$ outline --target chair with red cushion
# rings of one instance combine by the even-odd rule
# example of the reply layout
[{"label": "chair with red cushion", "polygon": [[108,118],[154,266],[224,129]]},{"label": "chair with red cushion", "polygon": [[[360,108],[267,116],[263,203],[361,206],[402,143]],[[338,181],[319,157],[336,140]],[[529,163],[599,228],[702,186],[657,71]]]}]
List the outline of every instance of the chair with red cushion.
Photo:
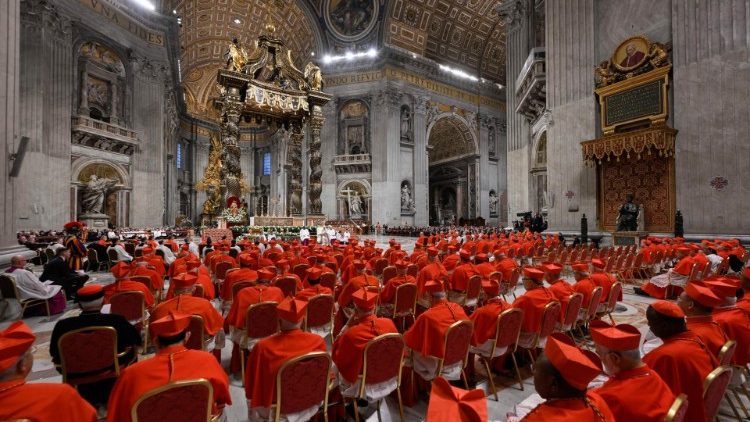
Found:
[{"label": "chair with red cushion", "polygon": [[462,306],[469,308],[475,309],[477,306],[480,294],[482,291],[482,279],[480,275],[474,275],[469,278],[464,299]]},{"label": "chair with red cushion", "polygon": [[[742,421],[742,418],[729,392],[733,393],[735,398],[746,414],[748,414],[741,397],[739,395],[735,384],[741,384],[742,380],[742,377],[733,377],[727,389],[727,393],[725,399],[732,409],[737,419]],[[718,356],[719,366],[723,366],[732,367],[731,362],[737,347],[737,343],[733,340],[729,340],[721,348]],[[738,370],[738,368],[733,368],[734,370]]]},{"label": "chair with red cushion", "polygon": [[478,355],[484,366],[487,374],[491,390],[497,402],[498,400],[497,391],[494,382],[490,365],[490,361],[494,358],[509,354],[512,358],[514,367],[521,391],[524,391],[523,380],[520,374],[515,355],[518,339],[520,335],[523,319],[523,310],[516,308],[504,310],[497,318],[495,338],[491,339],[492,343],[492,347],[489,353],[482,353],[479,349],[472,347],[472,352]]},{"label": "chair with red cushion", "polygon": [[687,397],[685,394],[681,394],[676,397],[666,416],[665,417],[664,422],[683,422],[687,414],[688,408],[688,404]]},{"label": "chair with red cushion", "polygon": [[154,289],[152,285],[152,279],[148,276],[138,275],[128,276],[129,280],[138,282],[146,286],[152,294],[157,302],[159,302],[161,298],[161,290]]},{"label": "chair with red cushion", "polygon": [[275,421],[280,421],[282,416],[301,412],[315,407],[320,408],[321,402],[325,421],[329,420],[327,413],[331,359],[327,352],[313,352],[289,360],[282,365],[278,372],[276,380],[276,398],[275,403],[272,407],[272,412],[275,416]]},{"label": "chair with red cushion", "polygon": [[[363,360],[362,371],[357,380],[360,384],[357,394],[353,401],[355,409],[355,420],[359,422],[359,416],[357,399],[367,399],[367,386],[383,383],[389,380],[396,379],[395,389],[398,397],[400,417],[404,421],[403,406],[400,391],[401,377],[405,344],[401,334],[393,333],[387,333],[371,339],[367,344],[363,352]],[[379,391],[377,403],[378,420],[380,420],[380,405],[383,398],[394,390],[389,391]]]},{"label": "chair with red cushion", "polygon": [[110,304],[110,313],[121,315],[135,326],[136,329],[143,333],[144,337],[143,353],[148,347],[148,321],[146,318],[146,311],[145,298],[143,292],[139,291],[125,291],[119,292],[112,295],[109,300]]},{"label": "chair with red cushion", "polygon": [[297,290],[297,279],[293,277],[289,276],[284,276],[277,279],[272,284],[280,289],[281,289],[285,296],[296,296]]},{"label": "chair with red cushion", "polygon": [[331,334],[335,305],[335,301],[332,295],[316,295],[308,300],[308,305],[306,309],[306,316],[304,322],[304,330],[310,332],[317,334],[324,338]]},{"label": "chair with red cushion", "polygon": [[117,331],[112,327],[86,327],[70,331],[62,335],[58,341],[63,382],[75,386],[79,384],[86,384],[118,377],[120,373],[118,358],[127,354],[129,349],[117,354]]},{"label": "chair with red cushion", "polygon": [[461,377],[463,378],[466,389],[468,389],[468,383],[464,370],[468,361],[468,357],[473,327],[472,321],[462,320],[454,323],[448,328],[444,336],[444,356],[439,360],[437,376],[446,376],[442,374],[444,366],[445,367],[461,363]]},{"label": "chair with red cushion", "polygon": [[[503,276],[501,272],[497,271],[494,271],[489,274],[487,278],[487,282],[492,286],[492,290],[497,289],[498,292],[501,292]],[[480,292],[481,304],[479,305],[483,305],[487,299],[490,299],[484,291]]]},{"label": "chair with red cushion", "polygon": [[565,313],[563,317],[562,321],[556,331],[563,332],[568,332],[572,330],[577,321],[582,305],[583,299],[583,295],[580,293],[574,293],[569,296],[568,302]]},{"label": "chair with red cushion", "polygon": [[209,422],[212,417],[211,412],[213,404],[213,387],[207,379],[197,379],[195,380],[187,380],[175,381],[151,390],[143,394],[134,404],[131,411],[131,418],[133,422],[157,422],[170,421],[193,422]]},{"label": "chair with red cushion", "polygon": [[725,366],[720,366],[710,372],[704,381],[703,386],[703,394],[705,415],[707,420],[711,421],[716,417],[721,401],[724,396],[732,376],[732,368]]},{"label": "chair with red cushion", "polygon": [[327,261],[322,264],[332,270],[335,275],[338,271],[338,266],[336,262]]},{"label": "chair with red cushion", "polygon": [[306,264],[302,263],[303,264],[298,264],[293,267],[292,273],[293,273],[298,276],[302,280],[306,276],[306,272],[310,265]]},{"label": "chair with red cushion", "polygon": [[409,275],[413,277],[417,277],[419,271],[419,267],[415,264],[409,264],[407,267],[407,275]]},{"label": "chair with red cushion", "polygon": [[206,349],[204,340],[205,332],[204,322],[202,317],[198,315],[191,315],[190,319],[190,323],[188,327],[188,332],[190,332],[190,336],[185,343],[185,347],[188,349],[197,350],[201,350],[205,351]]},{"label": "chair with red cushion", "polygon": [[392,314],[388,316],[395,321],[397,318],[401,318],[401,332],[405,332],[405,323],[406,317],[410,316],[413,323],[415,319],[418,291],[416,284],[410,283],[400,285],[396,288],[396,292],[394,297],[393,310]]},{"label": "chair with red cushion", "polygon": [[389,280],[397,275],[397,271],[396,267],[392,266],[387,266],[387,267],[383,269],[383,279],[382,284],[385,285]]},{"label": "chair with red cushion", "polygon": [[595,318],[599,303],[600,303],[603,290],[600,286],[593,289],[589,303],[584,306],[581,311],[577,323],[577,328],[582,339],[584,336],[581,326],[587,326],[589,322]]},{"label": "chair with red cushion", "polygon": [[534,363],[535,359],[534,354],[531,352],[537,348],[543,347],[547,337],[553,333],[560,319],[561,309],[561,304],[557,301],[552,301],[546,304],[541,318],[539,331],[530,339],[528,344],[520,344],[518,345],[526,349],[529,355],[531,362]]},{"label": "chair with red cushion", "polygon": [[336,275],[333,273],[323,273],[320,277],[320,285],[324,287],[326,287],[334,291],[336,287]]},{"label": "chair with red cushion", "polygon": [[375,262],[373,270],[373,275],[377,276],[378,277],[382,276],[383,271],[388,265],[388,260],[385,258],[380,258],[375,261]]},{"label": "chair with red cushion", "polygon": [[201,298],[205,298],[204,288],[202,284],[198,284],[197,282],[194,286],[192,296]]},{"label": "chair with red cushion", "polygon": [[[267,301],[252,305],[246,310],[245,327],[245,336],[249,339],[261,339],[277,333],[279,329],[279,324],[277,310],[277,302],[271,301]],[[246,349],[242,347],[240,356],[241,362],[241,370],[243,382],[245,378],[245,368],[246,358],[245,354],[250,352]]]},{"label": "chair with red cushion", "polygon": [[225,312],[231,308],[231,304],[234,302],[235,298],[239,291],[243,289],[248,287],[252,287],[255,283],[249,280],[240,280],[232,283],[231,288],[231,300],[227,301],[222,301],[222,311]]},{"label": "chair with red cushion", "polygon": [[216,268],[214,274],[215,278],[219,283],[223,281],[226,276],[227,271],[233,267],[232,263],[227,261],[223,261],[216,264]]},{"label": "chair with red cushion", "polygon": [[617,282],[612,284],[607,301],[603,303],[600,303],[597,312],[599,316],[607,315],[613,324],[617,324],[613,318],[612,313],[615,309],[618,301],[621,295],[623,290],[623,286],[621,282]]},{"label": "chair with red cushion", "polygon": [[513,295],[514,299],[516,298],[515,289],[517,285],[520,278],[521,273],[521,269],[518,267],[513,269],[510,278],[507,280],[502,280],[500,285],[501,289],[500,291],[503,298],[507,301],[506,295],[511,294]]}]

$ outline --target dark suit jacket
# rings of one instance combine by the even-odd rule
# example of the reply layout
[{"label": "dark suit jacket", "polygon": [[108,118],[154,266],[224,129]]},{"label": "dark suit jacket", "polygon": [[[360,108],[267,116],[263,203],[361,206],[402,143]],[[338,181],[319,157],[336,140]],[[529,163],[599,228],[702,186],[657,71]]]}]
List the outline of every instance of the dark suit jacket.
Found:
[{"label": "dark suit jacket", "polygon": [[[134,346],[143,344],[139,333],[123,316],[115,314],[103,314],[99,312],[92,313],[83,313],[79,316],[67,318],[58,321],[54,327],[50,341],[50,354],[54,363],[59,364],[60,360],[58,345],[58,341],[63,334],[81,328],[93,326],[105,326],[113,327],[117,331],[118,349],[118,353],[122,352],[129,346]],[[120,363],[126,363],[131,361],[135,355],[135,347],[131,352],[124,356]]]},{"label": "dark suit jacket", "polygon": [[71,270],[67,263],[59,257],[55,257],[48,262],[45,266],[42,274],[39,279],[43,281],[51,280],[58,283],[70,279],[70,278],[78,275],[75,271]]},{"label": "dark suit jacket", "polygon": [[99,244],[95,242],[92,242],[86,246],[88,250],[89,249],[93,249],[96,251],[97,255],[97,259],[101,262],[107,262],[108,257],[107,253],[107,249],[109,245],[105,246]]}]

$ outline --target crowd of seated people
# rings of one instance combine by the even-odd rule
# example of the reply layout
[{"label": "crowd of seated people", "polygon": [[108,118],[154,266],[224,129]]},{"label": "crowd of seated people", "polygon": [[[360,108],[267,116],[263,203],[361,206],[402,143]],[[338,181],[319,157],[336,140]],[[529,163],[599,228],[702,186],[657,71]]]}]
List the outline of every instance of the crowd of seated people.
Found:
[{"label": "crowd of seated people", "polygon": [[[747,253],[739,241],[716,239],[697,244],[671,238],[651,238],[640,247],[567,247],[557,236],[477,227],[461,229],[440,228],[421,233],[413,251],[407,251],[393,238],[383,250],[373,241],[352,236],[347,244],[254,239],[144,239],[127,259],[118,259],[108,270],[115,280],[111,283],[70,284],[80,315],[58,321],[52,335],[56,340],[83,327],[112,327],[117,333],[117,371],[102,379],[79,381],[77,391],[55,384],[25,384],[31,365],[30,349],[35,337],[23,323],[16,323],[0,333],[0,420],[26,418],[45,421],[57,395],[65,399],[65,413],[59,420],[93,421],[106,414],[107,421],[129,421],[144,397],[178,381],[204,379],[213,389],[213,400],[204,410],[219,419],[231,402],[229,376],[242,380],[249,420],[273,419],[280,394],[296,394],[305,405],[282,417],[305,421],[326,409],[328,392],[337,398],[328,413],[372,415],[382,399],[398,391],[399,405],[411,406],[427,396],[429,417],[460,421],[468,411],[477,420],[488,420],[484,390],[464,391],[479,380],[475,365],[484,365],[491,379],[516,369],[513,377],[522,382],[519,368],[532,370],[537,402],[529,409],[508,416],[508,420],[663,421],[673,404],[686,399],[688,421],[706,421],[716,413],[704,400],[704,381],[727,371],[743,371],[750,359],[750,281]],[[688,256],[692,267],[685,280],[647,307],[646,318],[653,337],[644,343],[638,328],[625,324],[610,324],[614,304],[621,299],[622,283],[680,273]],[[367,347],[384,346],[382,357],[397,358],[396,372],[384,374],[376,383],[362,385]],[[35,280],[21,259],[6,274],[46,299],[63,296],[69,289]],[[143,299],[139,315],[125,314],[117,303],[129,294]],[[38,405],[18,397],[46,390],[45,402]],[[501,345],[497,342],[503,330],[513,330],[516,341]],[[66,346],[50,348],[52,362],[62,362]],[[115,249],[126,241],[102,237],[96,241]],[[232,348],[230,364],[221,366],[221,349]],[[733,356],[726,356],[724,344],[735,341]],[[180,414],[180,405],[169,411],[173,418]],[[65,374],[67,383],[75,383],[75,374]],[[279,378],[279,372],[289,369],[291,375]],[[489,394],[496,391],[492,379]],[[110,314],[101,312],[109,304]]]}]

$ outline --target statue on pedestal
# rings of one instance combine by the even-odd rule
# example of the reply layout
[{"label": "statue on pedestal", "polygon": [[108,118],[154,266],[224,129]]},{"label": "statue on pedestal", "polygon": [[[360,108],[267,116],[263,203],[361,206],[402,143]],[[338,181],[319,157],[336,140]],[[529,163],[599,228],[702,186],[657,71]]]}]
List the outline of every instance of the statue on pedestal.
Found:
[{"label": "statue on pedestal", "polygon": [[413,201],[411,197],[411,192],[408,183],[404,182],[402,186],[401,193],[401,209],[405,211],[410,211],[413,207]]},{"label": "statue on pedestal", "polygon": [[361,199],[359,195],[355,193],[355,194],[350,197],[349,203],[349,207],[350,215],[353,216],[358,216],[362,214],[361,203]]},{"label": "statue on pedestal", "polygon": [[400,126],[400,135],[401,139],[410,140],[410,114],[409,109],[405,107],[401,109]]},{"label": "statue on pedestal", "polygon": [[617,225],[617,231],[637,231],[639,208],[633,201],[634,199],[634,194],[630,193],[626,195],[626,201],[620,208],[618,217],[616,221]]},{"label": "statue on pedestal", "polygon": [[493,216],[497,215],[498,207],[498,198],[495,192],[491,191],[489,195],[489,212],[491,216]]},{"label": "statue on pedestal", "polygon": [[83,192],[83,214],[102,214],[104,201],[107,191],[111,190],[116,185],[117,181],[112,179],[102,178],[92,174]]}]

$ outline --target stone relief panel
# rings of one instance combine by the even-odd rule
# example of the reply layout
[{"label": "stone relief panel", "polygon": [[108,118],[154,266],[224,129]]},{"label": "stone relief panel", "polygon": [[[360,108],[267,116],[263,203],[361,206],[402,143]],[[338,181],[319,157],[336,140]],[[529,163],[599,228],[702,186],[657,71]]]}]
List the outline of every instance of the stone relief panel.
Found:
[{"label": "stone relief panel", "polygon": [[339,133],[337,147],[337,155],[347,155],[368,154],[370,150],[369,109],[368,105],[363,101],[357,99],[343,102],[339,114]]}]

